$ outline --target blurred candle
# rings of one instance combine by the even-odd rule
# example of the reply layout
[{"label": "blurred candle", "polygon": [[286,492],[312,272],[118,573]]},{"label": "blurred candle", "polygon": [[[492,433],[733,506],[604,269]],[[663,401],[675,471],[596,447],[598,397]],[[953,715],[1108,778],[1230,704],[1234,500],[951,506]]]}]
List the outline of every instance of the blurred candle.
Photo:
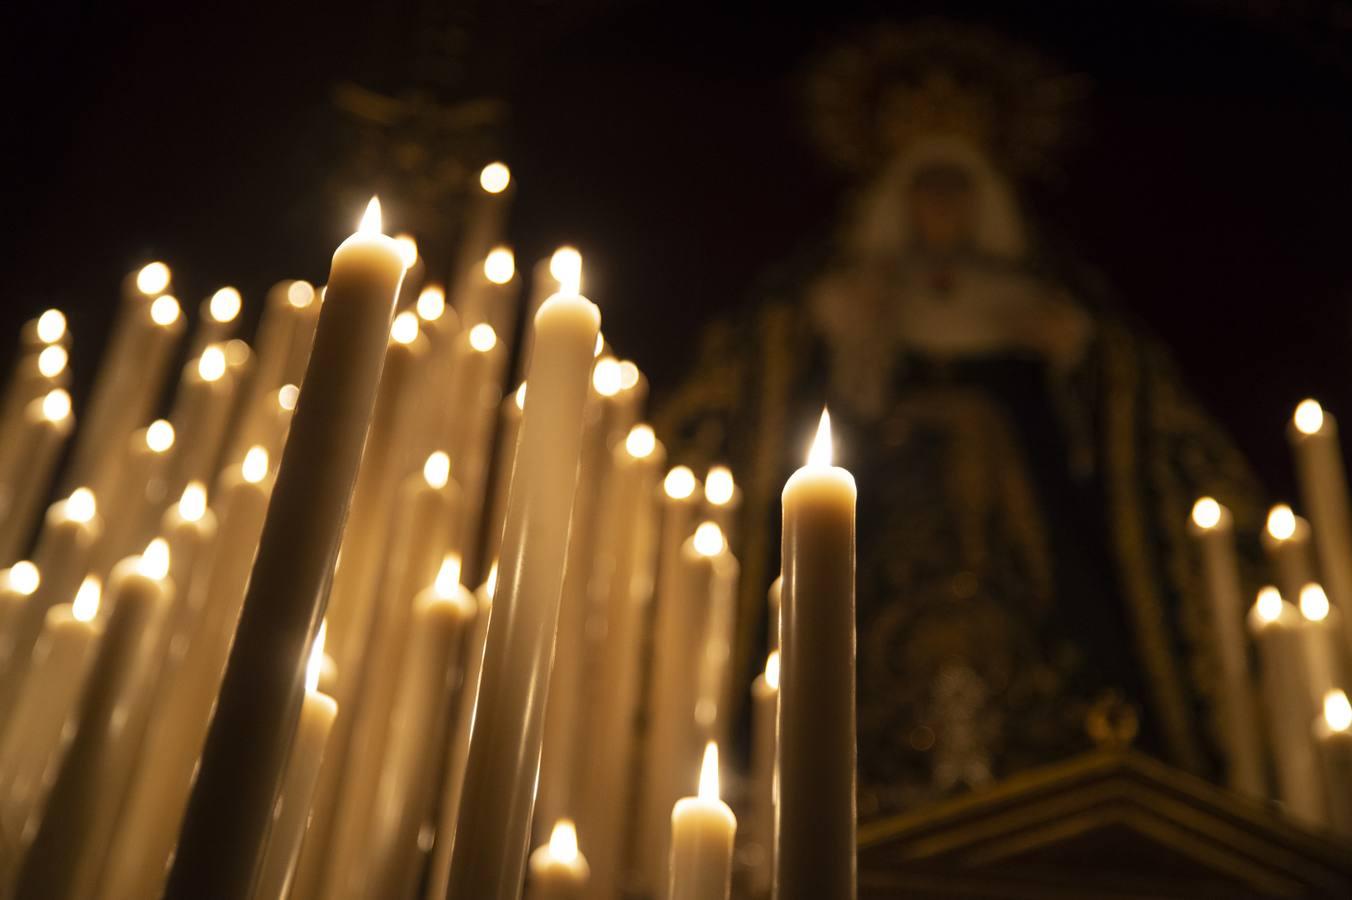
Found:
[{"label": "blurred candle", "polygon": [[500,384],[506,361],[505,349],[493,328],[481,322],[461,335],[455,342],[452,380],[448,408],[454,411],[444,445],[450,457],[454,476],[463,493],[460,528],[468,573],[478,575],[478,551],[496,405],[500,398]]},{"label": "blurred candle", "polygon": [[1317,708],[1328,692],[1345,683],[1346,677],[1339,614],[1332,606],[1324,589],[1318,583],[1309,583],[1302,586],[1298,595],[1298,606],[1302,622],[1300,636],[1311,698]]},{"label": "blurred candle", "polygon": [[60,453],[73,428],[70,396],[64,389],[56,389],[27,404],[19,433],[5,436],[4,448],[0,454],[0,562],[12,562],[22,554],[33,532],[42,501],[46,497]]},{"label": "blurred candle", "polygon": [[[538,261],[534,266],[531,273],[530,293],[527,299],[525,312],[529,322],[546,299],[555,293],[573,294],[580,293],[582,282],[582,257],[575,247],[561,245],[550,257]],[[525,380],[533,348],[534,336],[528,329],[524,336],[518,360],[517,380]],[[601,343],[600,334],[596,342]]]},{"label": "blurred candle", "polygon": [[484,559],[495,561],[498,557],[510,485],[512,466],[515,455],[527,384],[523,381],[514,392],[500,403],[499,428],[492,477],[492,499],[487,511]]},{"label": "blurred candle", "polygon": [[173,425],[161,418],[132,433],[122,455],[121,472],[106,503],[101,503],[104,524],[90,570],[105,576],[119,560],[141,549],[152,538],[165,505],[168,501],[168,481],[176,440]]},{"label": "blurred candle", "polygon": [[755,678],[751,687],[752,705],[751,741],[752,751],[749,806],[752,811],[751,836],[757,849],[751,874],[752,890],[755,896],[769,895],[773,865],[775,790],[775,777],[777,750],[777,737],[776,733],[779,689],[779,652],[771,651],[767,658],[764,671]]},{"label": "blurred candle", "polygon": [[1352,705],[1343,689],[1331,689],[1321,698],[1320,713],[1314,725],[1314,733],[1319,752],[1329,806],[1329,823],[1334,830],[1345,836],[1352,835]]},{"label": "blurred candle", "polygon": [[779,646],[780,617],[782,585],[782,575],[777,575],[767,592],[767,610],[768,632],[767,643],[769,651],[777,651]]},{"label": "blurred candle", "polygon": [[185,366],[171,417],[178,445],[168,486],[170,496],[177,496],[189,482],[198,481],[206,484],[214,479],[234,401],[235,383],[228,373],[224,345],[211,344]]},{"label": "blurred candle", "polygon": [[192,481],[185,487],[178,503],[168,509],[162,519],[160,533],[169,545],[171,565],[168,578],[177,587],[170,627],[170,642],[179,644],[181,653],[205,602],[205,563],[213,549],[217,533],[217,520],[213,511],[208,508],[206,487],[200,482]]},{"label": "blurred candle", "polygon": [[548,842],[534,851],[529,858],[529,871],[525,896],[527,900],[577,900],[600,895],[588,892],[590,869],[586,858],[580,853],[575,825],[571,820],[561,819],[555,823]]},{"label": "blurred candle", "polygon": [[[1292,447],[1304,507],[1309,515],[1324,583],[1336,605],[1342,608],[1352,604],[1352,515],[1349,511],[1348,489],[1336,421],[1316,400],[1306,399],[1297,406],[1288,431],[1288,439]],[[1345,644],[1352,649],[1352,617],[1344,617],[1343,623]]]},{"label": "blurred candle", "polygon": [[1262,547],[1275,573],[1277,585],[1285,597],[1298,597],[1301,586],[1315,579],[1315,571],[1312,555],[1311,530],[1308,522],[1293,512],[1290,506],[1279,503],[1270,509],[1261,538]]},{"label": "blurred candle", "polygon": [[226,342],[232,337],[238,326],[238,321],[242,306],[242,299],[238,290],[230,285],[217,290],[200,304],[198,323],[194,333],[189,356],[196,357],[210,344]]},{"label": "blurred candle", "polygon": [[[0,570],[0,672],[5,672],[13,647],[13,629],[18,618],[22,616],[32,594],[38,589],[41,579],[39,569],[30,561],[21,559],[8,568]],[[0,734],[6,725],[0,720]]]},{"label": "blurred candle", "polygon": [[486,164],[479,174],[477,184],[470,187],[462,238],[456,263],[456,272],[462,274],[473,266],[503,234],[506,218],[515,190],[514,180],[508,166],[499,160]]},{"label": "blurred candle", "polygon": [[741,500],[741,490],[735,483],[732,471],[725,466],[712,466],[706,475],[704,490],[705,502],[704,515],[718,524],[725,534],[729,536],[729,544],[733,543],[732,536],[735,532],[735,519]]},{"label": "blurred candle", "polygon": [[672,812],[668,900],[726,900],[730,895],[732,860],[737,821],[730,808],[719,798],[719,786],[717,745],[711,742],[706,747],[700,772],[698,795],[677,800]]}]

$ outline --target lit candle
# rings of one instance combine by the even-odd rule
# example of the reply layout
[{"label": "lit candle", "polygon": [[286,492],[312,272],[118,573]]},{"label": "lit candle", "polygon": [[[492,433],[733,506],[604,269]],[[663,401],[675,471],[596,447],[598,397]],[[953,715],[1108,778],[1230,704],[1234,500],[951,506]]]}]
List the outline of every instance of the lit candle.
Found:
[{"label": "lit candle", "polygon": [[[0,571],[0,672],[5,672],[13,647],[13,629],[18,618],[22,616],[30,598],[40,585],[40,572],[30,560],[19,560],[10,567]],[[4,722],[0,720],[0,734],[5,729]]]},{"label": "lit candle", "polygon": [[361,228],[336,251],[305,380],[278,474],[235,639],[166,890],[169,900],[196,900],[208,896],[244,896],[251,887],[302,701],[305,660],[326,605],[326,596],[375,401],[403,265],[396,244],[380,232],[379,206],[373,199]]},{"label": "lit candle", "polygon": [[51,345],[69,346],[70,340],[70,333],[65,315],[59,309],[51,308],[46,310],[37,317],[24,323],[21,330],[20,343],[23,348],[40,350]]},{"label": "lit candle", "polygon": [[570,518],[581,447],[581,424],[600,316],[594,304],[580,296],[555,295],[542,306],[534,321],[536,342],[507,512],[499,571],[500,590],[489,629],[459,823],[454,834],[448,898],[455,900],[516,900],[524,873],[539,763],[544,714],[557,626]]},{"label": "lit candle", "polygon": [[735,528],[735,517],[741,501],[741,490],[735,483],[731,470],[724,466],[712,466],[706,475],[704,488],[705,502],[704,515],[718,524],[731,541]]},{"label": "lit candle", "polygon": [[484,559],[495,561],[498,557],[509,491],[512,465],[515,454],[527,384],[523,381],[513,393],[502,401],[493,475],[493,495],[487,514]]},{"label": "lit candle", "polygon": [[229,375],[225,349],[222,344],[212,344],[204,348],[200,356],[186,363],[171,417],[178,445],[173,462],[168,487],[171,496],[177,496],[189,482],[198,481],[205,484],[214,479],[233,405],[236,385]]},{"label": "lit candle", "polygon": [[1275,572],[1277,585],[1284,596],[1297,597],[1302,586],[1315,578],[1314,564],[1312,559],[1311,530],[1307,521],[1293,512],[1289,505],[1279,504],[1270,509],[1261,538],[1262,547]]},{"label": "lit candle", "polygon": [[[731,810],[719,797],[718,755],[716,743],[710,742],[706,747],[701,768],[697,796],[681,798],[673,807],[671,829],[672,835],[667,900],[727,900],[730,894],[732,858],[737,821]],[[847,895],[818,895],[822,897]]]},{"label": "lit candle", "polygon": [[856,895],[856,795],[854,529],[856,486],[850,472],[832,465],[830,421],[825,410],[806,465],[791,476],[783,490],[781,673],[774,889],[777,900],[848,898]]},{"label": "lit candle", "polygon": [[1189,524],[1189,531],[1201,554],[1211,615],[1211,632],[1221,679],[1218,696],[1218,723],[1224,739],[1228,781],[1235,791],[1260,798],[1265,792],[1263,753],[1256,709],[1253,704],[1253,684],[1249,673],[1243,621],[1244,609],[1234,542],[1233,519],[1228,510],[1213,498],[1203,497],[1194,504]]},{"label": "lit candle", "polygon": [[1352,835],[1352,705],[1343,689],[1331,689],[1322,698],[1320,714],[1315,723],[1314,733],[1319,749],[1321,763],[1327,788],[1326,795],[1329,806],[1329,825],[1343,835]]},{"label": "lit candle", "polygon": [[54,390],[68,388],[70,378],[68,350],[60,345],[52,345],[31,351],[20,357],[0,405],[0,436],[4,436],[7,442],[12,441],[23,427],[22,421],[25,409],[35,400]]},{"label": "lit candle", "polygon": [[466,206],[465,220],[456,271],[461,274],[471,267],[503,234],[507,214],[514,194],[515,184],[509,167],[501,161],[487,163],[480,171],[477,184],[470,187],[469,200]]},{"label": "lit candle", "polygon": [[461,332],[458,314],[446,304],[444,291],[439,285],[433,284],[423,288],[414,306],[422,331],[428,336],[429,348],[428,357],[422,368],[421,385],[419,389],[426,414],[420,416],[422,425],[416,438],[416,449],[423,456],[440,448],[443,437],[448,428],[447,420],[457,412],[444,403],[445,390],[452,383],[456,338]]},{"label": "lit candle", "polygon": [[193,630],[205,602],[206,580],[206,563],[213,549],[217,531],[217,516],[208,508],[206,487],[200,482],[192,481],[185,487],[178,503],[168,509],[162,519],[160,533],[168,543],[171,563],[169,579],[177,588],[170,629],[171,654],[166,675],[172,673],[186,647],[188,636]]},{"label": "lit candle", "polygon": [[749,806],[752,811],[751,834],[756,850],[751,878],[753,894],[760,897],[769,893],[773,868],[775,789],[774,785],[777,751],[777,725],[780,663],[778,651],[771,651],[767,658],[764,671],[755,678],[751,687],[752,715],[751,735],[752,757]]},{"label": "lit candle", "polygon": [[[539,260],[533,267],[529,295],[526,304],[525,312],[529,322],[546,299],[555,293],[576,294],[582,291],[582,256],[576,248],[569,246],[560,246],[548,258]],[[525,378],[533,348],[534,337],[528,330],[524,336],[518,363],[518,381]],[[602,343],[599,335],[597,345]],[[593,355],[600,356],[599,350]]]},{"label": "lit candle", "polygon": [[209,345],[215,343],[223,343],[231,339],[238,325],[238,321],[242,306],[242,298],[237,288],[225,286],[220,288],[200,304],[198,324],[192,340],[189,356],[196,357]]},{"label": "lit candle", "polygon": [[120,559],[137,551],[151,539],[166,501],[170,462],[175,448],[176,438],[172,425],[161,418],[134,432],[129,439],[122,457],[121,473],[107,502],[101,503],[104,526],[90,567],[93,572],[105,576]]},{"label": "lit candle", "polygon": [[590,873],[588,862],[579,850],[576,829],[572,820],[560,819],[554,825],[548,843],[536,849],[530,856],[526,895],[526,900],[583,900],[588,897],[602,895],[589,893],[588,888]]},{"label": "lit candle", "polygon": [[768,647],[769,651],[777,651],[779,646],[780,617],[782,584],[782,575],[777,575],[767,592]]},{"label": "lit candle", "polygon": [[0,561],[11,562],[22,553],[32,535],[43,499],[47,494],[59,455],[73,428],[70,396],[64,389],[56,389],[30,402],[24,410],[21,430],[16,434],[6,435],[0,471]]},{"label": "lit candle", "polygon": [[[1336,420],[1313,399],[1306,399],[1297,406],[1288,433],[1288,439],[1292,446],[1303,501],[1310,518],[1324,583],[1337,606],[1344,608],[1352,603],[1352,515],[1349,511],[1348,490]],[[1344,617],[1345,643],[1352,647],[1352,617]]]},{"label": "lit candle", "polygon": [[258,880],[251,897],[255,900],[285,900],[305,832],[323,753],[337,713],[336,700],[320,691],[320,676],[324,661],[323,646],[324,630],[321,626],[307,665],[305,692],[291,752],[269,833]]},{"label": "lit candle", "polygon": [[515,258],[511,248],[499,246],[488,251],[481,264],[471,267],[459,280],[456,306],[462,327],[467,330],[479,324],[487,324],[503,335],[511,333],[516,321],[516,300],[519,282],[516,277]]},{"label": "lit candle", "polygon": [[454,347],[453,372],[447,409],[452,411],[444,444],[450,457],[455,478],[463,493],[460,530],[464,538],[461,546],[466,552],[467,572],[478,574],[477,553],[490,455],[495,410],[500,397],[500,384],[506,361],[505,349],[493,328],[485,323],[479,323],[457,338]]},{"label": "lit candle", "polygon": [[1300,637],[1311,697],[1317,707],[1328,692],[1345,683],[1346,678],[1338,610],[1334,610],[1324,589],[1318,583],[1309,583],[1302,586],[1298,595],[1298,609],[1301,615]]},{"label": "lit candle", "polygon": [[695,708],[701,739],[727,743],[731,726],[732,692],[731,654],[736,626],[737,585],[740,574],[740,564],[727,546],[727,536],[723,535],[724,549],[715,559],[714,576],[703,642],[701,680]]}]

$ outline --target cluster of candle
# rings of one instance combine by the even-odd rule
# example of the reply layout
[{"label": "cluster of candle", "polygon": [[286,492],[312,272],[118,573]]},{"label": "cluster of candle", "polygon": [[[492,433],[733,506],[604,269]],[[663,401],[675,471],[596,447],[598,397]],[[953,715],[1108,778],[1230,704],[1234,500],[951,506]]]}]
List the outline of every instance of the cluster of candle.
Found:
[{"label": "cluster of candle", "polygon": [[[166,265],[152,262],[131,275],[92,390],[74,429],[66,320],[52,309],[24,327],[20,359],[0,413],[0,510],[0,844],[0,898],[442,898],[597,897],[727,898],[733,881],[736,817],[720,797],[718,746],[728,746],[740,689],[730,661],[737,623],[736,517],[740,494],[730,470],[666,469],[664,448],[641,418],[647,383],[636,365],[611,355],[596,306],[581,295],[581,255],[565,247],[537,267],[524,305],[511,251],[497,244],[513,182],[499,162],[482,170],[450,296],[430,282],[412,239],[386,237],[376,201],[337,252],[325,287],[288,280],[270,291],[253,347],[234,335],[243,298],[227,287],[203,302],[166,420],[153,419],[188,328]],[[747,885],[753,894],[792,898],[854,895],[854,480],[833,464],[825,412],[809,460],[784,488],[784,574],[770,590],[771,644],[765,672],[751,688],[755,735],[746,802]],[[66,441],[74,436],[59,500],[37,521]],[[511,357],[521,359],[519,387],[506,392]],[[516,347],[518,305],[529,317]]]},{"label": "cluster of candle", "polygon": [[[1340,611],[1352,609],[1352,519],[1336,421],[1316,400],[1306,399],[1296,407],[1288,431],[1307,519],[1281,503],[1271,508],[1260,540],[1276,583],[1259,588],[1252,606],[1248,605],[1237,556],[1234,520],[1228,508],[1211,496],[1196,500],[1189,526],[1200,552],[1211,615],[1211,634],[1218,672],[1216,703],[1218,729],[1227,755],[1228,780],[1234,790],[1256,798],[1275,797],[1293,818],[1352,835],[1352,709],[1346,691],[1352,688],[1352,618]],[[1251,647],[1257,652],[1257,682],[1249,660]]]}]

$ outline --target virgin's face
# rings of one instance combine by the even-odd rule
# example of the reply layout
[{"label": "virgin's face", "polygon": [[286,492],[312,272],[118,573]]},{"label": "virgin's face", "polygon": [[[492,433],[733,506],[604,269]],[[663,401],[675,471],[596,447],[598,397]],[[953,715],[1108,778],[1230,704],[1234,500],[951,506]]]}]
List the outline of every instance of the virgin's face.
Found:
[{"label": "virgin's face", "polygon": [[906,199],[916,241],[926,251],[939,254],[951,253],[968,244],[973,229],[974,201],[972,186],[966,173],[956,168],[935,166],[918,172],[911,184]]}]

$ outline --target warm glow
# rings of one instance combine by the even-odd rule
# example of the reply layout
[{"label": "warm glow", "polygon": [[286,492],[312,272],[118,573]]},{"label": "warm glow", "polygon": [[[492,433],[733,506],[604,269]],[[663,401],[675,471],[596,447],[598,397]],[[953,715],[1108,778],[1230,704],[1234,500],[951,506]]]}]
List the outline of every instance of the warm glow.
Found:
[{"label": "warm glow", "polygon": [[1308,583],[1301,588],[1299,600],[1299,608],[1302,615],[1307,621],[1318,622],[1325,620],[1330,612],[1330,602],[1324,589],[1318,583]]},{"label": "warm glow", "polygon": [[241,465],[241,475],[246,482],[257,484],[263,481],[267,474],[269,466],[269,456],[267,450],[261,446],[255,445],[247,451]]},{"label": "warm glow", "polygon": [[771,652],[767,658],[764,674],[765,682],[767,686],[773,689],[778,689],[780,682],[780,654],[777,650]]},{"label": "warm glow", "polygon": [[485,584],[485,591],[487,596],[490,601],[494,598],[497,586],[499,569],[498,562],[495,560],[490,567],[488,575]]},{"label": "warm glow", "polygon": [[512,280],[515,274],[515,268],[514,255],[511,249],[504,247],[497,247],[490,251],[484,261],[483,270],[485,277],[492,283],[501,285],[506,284]]},{"label": "warm glow", "polygon": [[166,577],[169,571],[170,563],[170,551],[168,543],[162,538],[156,538],[148,544],[146,549],[139,559],[137,566],[139,572],[146,577],[159,580]]},{"label": "warm glow", "polygon": [[487,353],[497,345],[497,336],[492,326],[486,323],[479,323],[472,327],[468,335],[468,340],[471,348],[480,353]]},{"label": "warm glow", "polygon": [[519,386],[515,393],[515,404],[519,410],[524,410],[527,386],[526,388],[526,382],[523,381]]},{"label": "warm glow", "polygon": [[1255,605],[1255,609],[1259,618],[1263,621],[1269,623],[1274,622],[1280,619],[1284,606],[1283,600],[1278,589],[1272,586],[1265,586],[1259,590]]},{"label": "warm glow", "polygon": [[186,486],[178,504],[178,512],[181,519],[190,522],[200,521],[205,514],[207,503],[207,493],[205,485],[199,481],[193,481]]},{"label": "warm glow", "polygon": [[716,506],[724,506],[733,499],[735,492],[735,485],[732,473],[726,466],[715,466],[710,468],[706,476],[705,487],[705,497],[708,502]]},{"label": "warm glow", "polygon": [[605,340],[603,332],[598,331],[593,354],[593,358],[599,358],[604,350],[605,346]]},{"label": "warm glow", "polygon": [[1288,540],[1295,535],[1296,527],[1296,517],[1290,506],[1283,504],[1278,504],[1271,509],[1266,524],[1269,535],[1277,540],[1282,541]]},{"label": "warm glow", "polygon": [[832,465],[832,438],[829,412],[824,407],[817,431],[808,454],[807,463],[810,466],[828,467]]},{"label": "warm glow", "polygon": [[411,344],[417,339],[419,332],[418,318],[412,311],[400,312],[394,319],[391,328],[391,337],[395,342],[405,345]]},{"label": "warm glow", "polygon": [[39,353],[37,365],[39,373],[46,378],[53,378],[64,370],[68,362],[68,352],[61,345],[52,345],[45,348]]},{"label": "warm glow", "polygon": [[148,296],[154,296],[163,292],[168,286],[170,279],[170,271],[167,265],[162,262],[151,262],[140,269],[136,277],[136,284],[139,291]]},{"label": "warm glow", "polygon": [[287,289],[287,299],[290,305],[299,309],[307,308],[313,301],[315,296],[314,288],[309,282],[302,280],[297,280],[290,283]]},{"label": "warm glow", "polygon": [[692,470],[685,466],[676,466],[670,470],[664,480],[664,490],[668,497],[675,499],[684,499],[690,497],[696,486],[696,480]]},{"label": "warm glow", "polygon": [[294,411],[297,403],[300,390],[295,384],[284,384],[277,392],[277,400],[278,404],[283,410],[290,411]]},{"label": "warm glow", "polygon": [[715,522],[707,521],[702,523],[696,528],[693,538],[693,544],[696,551],[701,555],[707,557],[714,556],[722,552],[725,546],[722,530]]},{"label": "warm glow", "polygon": [[225,343],[224,349],[227,365],[232,368],[237,368],[246,364],[250,359],[251,351],[245,341],[238,339],[231,339]]},{"label": "warm glow", "polygon": [[572,294],[579,294],[581,289],[582,257],[578,250],[569,246],[564,246],[559,248],[552,254],[549,265],[550,274],[559,284],[561,293]]},{"label": "warm glow", "polygon": [[72,614],[74,618],[82,622],[91,622],[97,614],[101,597],[101,584],[98,578],[94,576],[87,576],[78,590],[72,603]]},{"label": "warm glow", "polygon": [[307,693],[314,693],[318,691],[320,678],[324,665],[324,647],[326,638],[327,623],[325,619],[321,624],[311,648],[307,662],[305,678],[305,688]]},{"label": "warm glow", "polygon": [[1344,691],[1340,689],[1334,689],[1325,694],[1323,702],[1323,714],[1326,723],[1331,730],[1342,733],[1352,727],[1352,704]]},{"label": "warm glow", "polygon": [[36,325],[36,332],[40,341],[47,344],[52,344],[62,339],[66,333],[67,323],[66,318],[62,312],[56,309],[48,309],[38,317]]},{"label": "warm glow", "polygon": [[44,418],[52,422],[59,422],[63,420],[71,413],[71,397],[64,389],[56,389],[47,393],[42,400],[42,411]]},{"label": "warm glow", "polygon": [[96,497],[88,487],[80,487],[73,491],[65,503],[65,510],[67,517],[71,520],[84,523],[90,522],[94,517],[97,511]]},{"label": "warm glow", "polygon": [[220,345],[213,344],[206,347],[202,352],[198,362],[198,374],[204,382],[215,382],[224,376],[227,366],[225,354]]},{"label": "warm glow", "polygon": [[1207,530],[1214,528],[1220,523],[1222,516],[1222,506],[1212,497],[1202,497],[1195,502],[1192,512],[1192,520],[1200,528]]},{"label": "warm glow", "polygon": [[446,305],[444,292],[441,287],[434,285],[429,285],[422,290],[416,302],[416,310],[419,317],[425,321],[432,321],[439,320],[444,313]]},{"label": "warm glow", "polygon": [[634,388],[638,385],[640,378],[640,372],[636,364],[631,361],[625,360],[620,363],[620,376],[621,388],[624,390],[630,390]]},{"label": "warm glow", "polygon": [[592,383],[597,393],[605,397],[612,397],[620,392],[622,384],[622,374],[619,362],[611,357],[606,357],[597,361],[594,365]]},{"label": "warm glow", "polygon": [[23,595],[28,596],[34,593],[40,585],[40,574],[36,565],[29,560],[20,560],[12,565],[8,571],[8,584],[11,590]]},{"label": "warm glow", "polygon": [[173,446],[175,439],[175,433],[172,425],[166,420],[160,419],[152,422],[146,429],[145,439],[146,445],[152,452],[162,453],[168,450]]},{"label": "warm glow", "polygon": [[357,233],[362,234],[381,234],[383,224],[381,206],[377,196],[373,196],[367,206],[358,226]]},{"label": "warm glow", "polygon": [[439,598],[450,599],[455,597],[460,581],[462,560],[459,554],[449,553],[444,556],[434,583],[434,589]]},{"label": "warm glow", "polygon": [[162,326],[172,325],[180,316],[180,307],[176,298],[169,295],[162,295],[151,303],[150,313],[153,323]]},{"label": "warm glow", "polygon": [[443,451],[436,451],[428,456],[423,468],[423,474],[426,484],[435,489],[441,489],[448,483],[450,467],[449,455]]},{"label": "warm glow", "polygon": [[701,799],[710,800],[719,800],[718,748],[715,742],[709,741],[706,746],[699,778],[698,795]]},{"label": "warm glow", "polygon": [[418,248],[415,240],[411,235],[405,234],[398,234],[394,239],[398,247],[403,263],[405,269],[410,269],[417,263],[418,257]]},{"label": "warm glow", "polygon": [[638,459],[646,458],[654,451],[656,444],[656,439],[652,428],[644,423],[633,427],[626,438],[625,444],[626,450],[631,457]]},{"label": "warm glow", "polygon": [[1293,419],[1296,428],[1303,434],[1312,435],[1320,432],[1324,423],[1324,412],[1319,402],[1313,399],[1305,399],[1297,405]]},{"label": "warm glow", "polygon": [[503,162],[492,162],[484,167],[480,172],[479,183],[484,191],[491,194],[499,194],[509,186],[511,178],[510,169]]},{"label": "warm glow", "polygon": [[219,289],[210,298],[208,306],[210,315],[216,322],[225,323],[233,321],[238,315],[241,309],[242,301],[239,291],[232,287],[227,286]]}]

